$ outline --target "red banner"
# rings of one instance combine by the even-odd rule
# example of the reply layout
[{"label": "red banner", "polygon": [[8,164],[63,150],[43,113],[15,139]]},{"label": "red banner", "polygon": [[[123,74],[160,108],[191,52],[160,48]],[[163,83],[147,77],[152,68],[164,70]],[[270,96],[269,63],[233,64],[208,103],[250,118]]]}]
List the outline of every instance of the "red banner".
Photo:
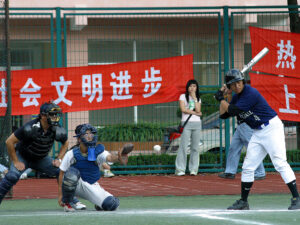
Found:
[{"label": "red banner", "polygon": [[294,78],[266,75],[256,74],[250,73],[251,82],[251,86],[255,87],[264,97],[272,108],[276,111],[278,115],[282,120],[293,121],[300,121],[300,83],[298,78]]},{"label": "red banner", "polygon": [[[193,55],[183,56],[152,60],[107,65],[78,67],[46,69],[25,70],[12,72],[12,115],[38,114],[41,103],[52,100],[62,108],[64,112],[68,112],[94,110],[160,103],[169,102],[178,100],[180,94],[184,92],[186,83],[189,79],[193,79]],[[6,91],[5,76],[2,72],[0,86],[0,115],[4,115],[7,106],[6,99]]]},{"label": "red banner", "polygon": [[250,32],[252,49],[252,55],[255,55],[265,47],[269,48],[269,52],[253,67],[253,70],[274,74],[278,74],[291,76],[300,78],[300,34],[298,34],[287,32],[277,31],[266,29],[251,27],[249,28]]}]

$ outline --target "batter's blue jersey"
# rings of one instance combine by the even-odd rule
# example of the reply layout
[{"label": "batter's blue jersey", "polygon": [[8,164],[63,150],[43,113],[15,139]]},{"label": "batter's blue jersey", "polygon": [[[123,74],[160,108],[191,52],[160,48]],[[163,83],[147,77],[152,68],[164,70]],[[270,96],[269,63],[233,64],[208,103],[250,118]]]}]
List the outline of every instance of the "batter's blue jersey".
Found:
[{"label": "batter's blue jersey", "polygon": [[277,114],[269,105],[263,96],[254,88],[248,85],[245,85],[243,91],[239,94],[235,94],[232,99],[233,100],[229,103],[234,105],[244,112],[239,113],[238,117],[239,117],[244,121],[253,129],[260,129],[263,124],[267,125],[269,120],[276,116]]}]

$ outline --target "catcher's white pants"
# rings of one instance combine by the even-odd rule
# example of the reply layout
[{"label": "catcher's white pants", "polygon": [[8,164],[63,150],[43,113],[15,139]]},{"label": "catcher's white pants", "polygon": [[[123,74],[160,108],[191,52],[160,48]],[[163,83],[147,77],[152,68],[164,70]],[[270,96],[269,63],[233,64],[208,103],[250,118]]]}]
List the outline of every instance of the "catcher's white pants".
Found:
[{"label": "catcher's white pants", "polygon": [[103,189],[98,182],[96,182],[93,184],[89,184],[89,183],[84,181],[80,178],[77,185],[75,193],[76,197],[77,196],[87,200],[101,207],[104,200],[106,198],[109,196],[111,196],[113,195]]},{"label": "catcher's white pants", "polygon": [[277,115],[269,121],[269,125],[260,130],[254,130],[253,134],[248,145],[246,156],[244,160],[242,174],[242,182],[254,182],[254,172],[259,165],[263,160],[268,153],[275,168],[280,174],[285,183],[288,183],[296,179],[293,171],[290,166],[287,162],[285,141],[284,128],[283,124]]}]

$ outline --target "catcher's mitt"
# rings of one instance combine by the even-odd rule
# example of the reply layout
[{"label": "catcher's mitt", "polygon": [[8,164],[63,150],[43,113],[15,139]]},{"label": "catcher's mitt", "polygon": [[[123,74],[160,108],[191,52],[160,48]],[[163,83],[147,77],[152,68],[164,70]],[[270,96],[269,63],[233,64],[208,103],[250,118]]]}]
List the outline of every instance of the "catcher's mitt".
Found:
[{"label": "catcher's mitt", "polygon": [[123,144],[125,145],[123,146],[121,154],[123,155],[127,155],[128,154],[134,149],[134,145],[131,143],[125,143],[127,144]]},{"label": "catcher's mitt", "polygon": [[122,147],[123,148],[119,150],[118,155],[119,160],[121,164],[126,165],[128,161],[128,154],[134,149],[134,145],[131,143],[127,143]]}]

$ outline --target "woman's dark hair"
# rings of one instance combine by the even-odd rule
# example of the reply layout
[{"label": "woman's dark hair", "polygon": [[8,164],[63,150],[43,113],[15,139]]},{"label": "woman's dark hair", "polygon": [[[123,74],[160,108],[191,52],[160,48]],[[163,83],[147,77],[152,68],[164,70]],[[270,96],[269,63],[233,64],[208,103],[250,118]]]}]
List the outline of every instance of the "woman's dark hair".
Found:
[{"label": "woman's dark hair", "polygon": [[191,84],[195,84],[196,86],[196,94],[197,100],[198,102],[200,98],[199,87],[198,82],[195,80],[189,80],[186,85],[186,89],[185,96],[188,103],[189,103],[189,94],[188,89]]}]

